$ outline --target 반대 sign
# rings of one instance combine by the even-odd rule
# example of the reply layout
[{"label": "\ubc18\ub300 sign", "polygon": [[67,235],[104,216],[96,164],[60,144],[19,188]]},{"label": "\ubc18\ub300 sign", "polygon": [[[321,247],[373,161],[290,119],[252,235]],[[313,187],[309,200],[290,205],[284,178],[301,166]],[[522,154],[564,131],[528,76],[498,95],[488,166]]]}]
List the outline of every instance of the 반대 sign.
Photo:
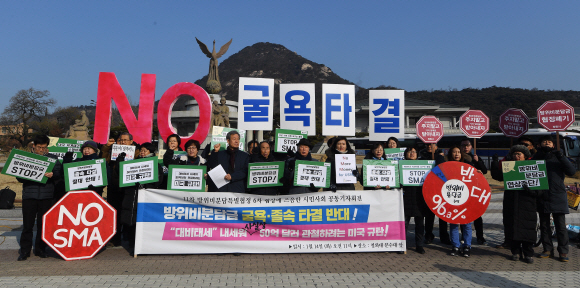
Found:
[{"label": "\ubc18\ub300 sign", "polygon": [[400,187],[400,182],[398,177],[399,171],[399,165],[397,160],[379,160],[363,159],[363,186],[366,187],[378,187],[376,186],[384,187],[388,186],[392,188],[396,188]]},{"label": "\ubc18\ub300 sign", "polygon": [[424,180],[435,164],[435,160],[399,160],[399,167],[400,183],[405,186],[423,186]]},{"label": "\ubc18\ub300 sign", "polygon": [[41,183],[45,183],[49,179],[43,175],[51,172],[57,160],[55,159],[16,149],[12,149],[12,150],[1,173],[19,178]]},{"label": "\ubc18\ub300 sign", "polygon": [[281,161],[276,162],[250,163],[248,169],[248,179],[247,188],[253,188],[266,187],[281,186],[284,184],[280,182],[280,178],[283,177],[284,166],[285,162]]},{"label": "\ubc18\ub300 sign", "polygon": [[138,182],[141,184],[156,182],[158,181],[158,162],[159,160],[155,157],[149,157],[130,161],[124,161],[120,162],[119,169],[119,180],[119,187],[125,187],[133,185]]},{"label": "\ubc18\ub300 sign", "polygon": [[310,183],[319,188],[328,188],[330,185],[331,172],[330,169],[331,163],[326,163],[313,161],[295,160],[295,168],[294,185],[297,186],[310,187]]},{"label": "\ubc18\ub300 sign", "polygon": [[117,159],[118,155],[122,153],[126,153],[125,160],[125,161],[129,161],[134,159],[135,152],[136,146],[130,145],[124,145],[114,144],[112,145],[111,156],[111,160],[114,161]]},{"label": "\ubc18\ub300 sign", "polygon": [[213,126],[212,135],[211,148],[213,151],[213,147],[217,144],[220,144],[220,151],[225,150],[227,146],[226,136],[228,132],[235,130],[236,132],[237,130],[240,135],[240,141],[239,148],[240,150],[244,150],[246,140],[246,131],[232,128]]},{"label": "\ubc18\ub300 sign", "polygon": [[400,160],[404,159],[404,150],[405,152],[406,148],[386,148],[385,150],[384,148],[384,153],[387,160]]},{"label": "\ubc18\ub300 sign", "polygon": [[90,160],[70,163],[64,164],[65,187],[66,191],[78,190],[87,188],[91,185],[99,187],[108,185],[106,163],[105,159],[96,159],[94,160]]},{"label": "\ubc18\ub300 sign", "polygon": [[50,153],[58,157],[59,160],[62,160],[67,152],[74,152],[73,156],[73,160],[75,160],[82,157],[82,152],[80,149],[85,141],[81,140],[70,139],[54,137],[49,137],[50,141],[48,147],[49,153]]},{"label": "\ubc18\ub300 sign", "polygon": [[276,144],[274,152],[279,153],[286,153],[290,150],[297,152],[297,144],[302,138],[307,137],[307,131],[292,130],[286,129],[276,129],[275,136],[275,142]]},{"label": "\ubc18\ub300 sign", "polygon": [[340,184],[349,183],[353,183],[353,184],[357,182],[357,178],[353,175],[352,171],[357,169],[356,162],[356,154],[338,154],[338,152],[335,156],[335,167],[334,165],[336,176],[336,183]]},{"label": "\ubc18\ub300 sign", "polygon": [[205,192],[205,182],[206,166],[200,165],[201,166],[193,165],[169,165],[169,179],[167,187],[168,190],[174,190],[192,192]]},{"label": "\ubc18\ub300 sign", "polygon": [[504,179],[504,190],[523,190],[523,184],[526,184],[532,190],[549,190],[547,174],[546,165],[544,160],[528,160],[524,161],[502,161],[502,168]]}]

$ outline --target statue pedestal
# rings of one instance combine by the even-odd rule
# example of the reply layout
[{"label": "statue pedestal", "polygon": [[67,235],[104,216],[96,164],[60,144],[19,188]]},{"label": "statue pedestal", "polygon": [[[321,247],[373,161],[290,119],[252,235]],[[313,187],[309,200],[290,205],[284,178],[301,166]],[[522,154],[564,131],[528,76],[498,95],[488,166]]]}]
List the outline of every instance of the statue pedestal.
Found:
[{"label": "statue pedestal", "polygon": [[67,137],[67,139],[84,140],[84,141],[91,140],[92,140],[89,136],[88,131],[74,131],[74,135],[71,135]]}]

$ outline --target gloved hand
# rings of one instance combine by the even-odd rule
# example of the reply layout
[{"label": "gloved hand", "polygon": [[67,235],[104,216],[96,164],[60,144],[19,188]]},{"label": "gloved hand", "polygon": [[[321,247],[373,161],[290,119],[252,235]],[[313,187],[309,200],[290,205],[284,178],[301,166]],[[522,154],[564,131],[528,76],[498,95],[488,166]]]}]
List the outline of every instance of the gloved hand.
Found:
[{"label": "gloved hand", "polygon": [[290,149],[290,150],[287,151],[287,155],[290,157],[294,157],[295,156],[295,152],[294,151]]},{"label": "gloved hand", "polygon": [[69,163],[73,162],[73,160],[74,152],[66,152],[63,158],[63,163]]},{"label": "gloved hand", "polygon": [[96,188],[91,184],[90,184],[87,189],[93,191],[97,192],[96,191]]},{"label": "gloved hand", "polygon": [[310,190],[312,192],[316,192],[320,189],[316,187],[315,187],[313,183],[310,183],[309,191]]},{"label": "gloved hand", "polygon": [[531,193],[532,193],[532,192],[527,183],[523,183],[522,187],[526,192]]},{"label": "gloved hand", "polygon": [[135,185],[136,188],[137,186],[137,190],[138,189],[142,188],[142,186],[140,182],[136,182]]},{"label": "gloved hand", "polygon": [[281,177],[280,179],[280,183],[285,184],[287,180],[286,181],[286,177]]},{"label": "gloved hand", "polygon": [[356,169],[354,170],[352,170],[352,174],[354,177],[358,177],[359,173],[360,172]]},{"label": "gloved hand", "polygon": [[497,153],[496,153],[492,156],[492,160],[496,162],[499,161],[499,157]]},{"label": "gloved hand", "polygon": [[116,159],[116,162],[121,162],[125,161],[126,154],[127,153],[123,152],[119,154]]},{"label": "gloved hand", "polygon": [[565,156],[564,155],[562,151],[563,150],[554,150],[553,154],[560,160],[561,159]]},{"label": "gloved hand", "polygon": [[336,184],[331,184],[330,186],[330,190],[335,193],[336,193],[337,189],[337,188]]}]

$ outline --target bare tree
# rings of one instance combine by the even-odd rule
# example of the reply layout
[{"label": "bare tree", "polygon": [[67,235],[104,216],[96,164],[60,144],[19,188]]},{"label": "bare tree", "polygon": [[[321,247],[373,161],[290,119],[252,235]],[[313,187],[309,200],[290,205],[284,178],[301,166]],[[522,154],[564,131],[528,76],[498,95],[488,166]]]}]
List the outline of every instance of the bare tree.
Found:
[{"label": "bare tree", "polygon": [[5,107],[4,111],[0,117],[0,123],[8,132],[6,136],[17,141],[23,146],[27,145],[31,138],[31,124],[34,122],[40,121],[43,117],[48,116],[48,108],[53,106],[56,104],[56,100],[52,98],[48,98],[51,93],[47,90],[37,90],[32,87],[26,90],[19,90],[10,100],[9,106]]}]

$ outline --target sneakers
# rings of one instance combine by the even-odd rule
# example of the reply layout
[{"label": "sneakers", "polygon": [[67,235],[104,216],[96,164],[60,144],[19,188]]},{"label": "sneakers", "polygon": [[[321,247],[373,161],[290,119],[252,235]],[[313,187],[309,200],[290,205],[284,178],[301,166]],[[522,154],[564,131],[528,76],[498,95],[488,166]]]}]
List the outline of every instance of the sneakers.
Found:
[{"label": "sneakers", "polygon": [[453,248],[450,253],[449,255],[452,256],[459,256],[459,248],[457,247],[453,247]]},{"label": "sneakers", "polygon": [[542,258],[553,258],[554,256],[554,252],[553,250],[551,251],[544,251],[537,257]]},{"label": "sneakers", "polygon": [[519,255],[518,254],[514,254],[511,256],[511,260],[516,261],[520,260],[519,259]]},{"label": "sneakers", "polygon": [[467,257],[466,258],[470,257],[471,253],[471,247],[464,247],[463,250],[463,257]]},{"label": "sneakers", "polygon": [[529,264],[533,264],[534,261],[533,257],[525,257],[524,260],[524,262]]},{"label": "sneakers", "polygon": [[569,260],[568,256],[566,255],[568,254],[560,254],[559,259],[562,262],[568,262]]}]

